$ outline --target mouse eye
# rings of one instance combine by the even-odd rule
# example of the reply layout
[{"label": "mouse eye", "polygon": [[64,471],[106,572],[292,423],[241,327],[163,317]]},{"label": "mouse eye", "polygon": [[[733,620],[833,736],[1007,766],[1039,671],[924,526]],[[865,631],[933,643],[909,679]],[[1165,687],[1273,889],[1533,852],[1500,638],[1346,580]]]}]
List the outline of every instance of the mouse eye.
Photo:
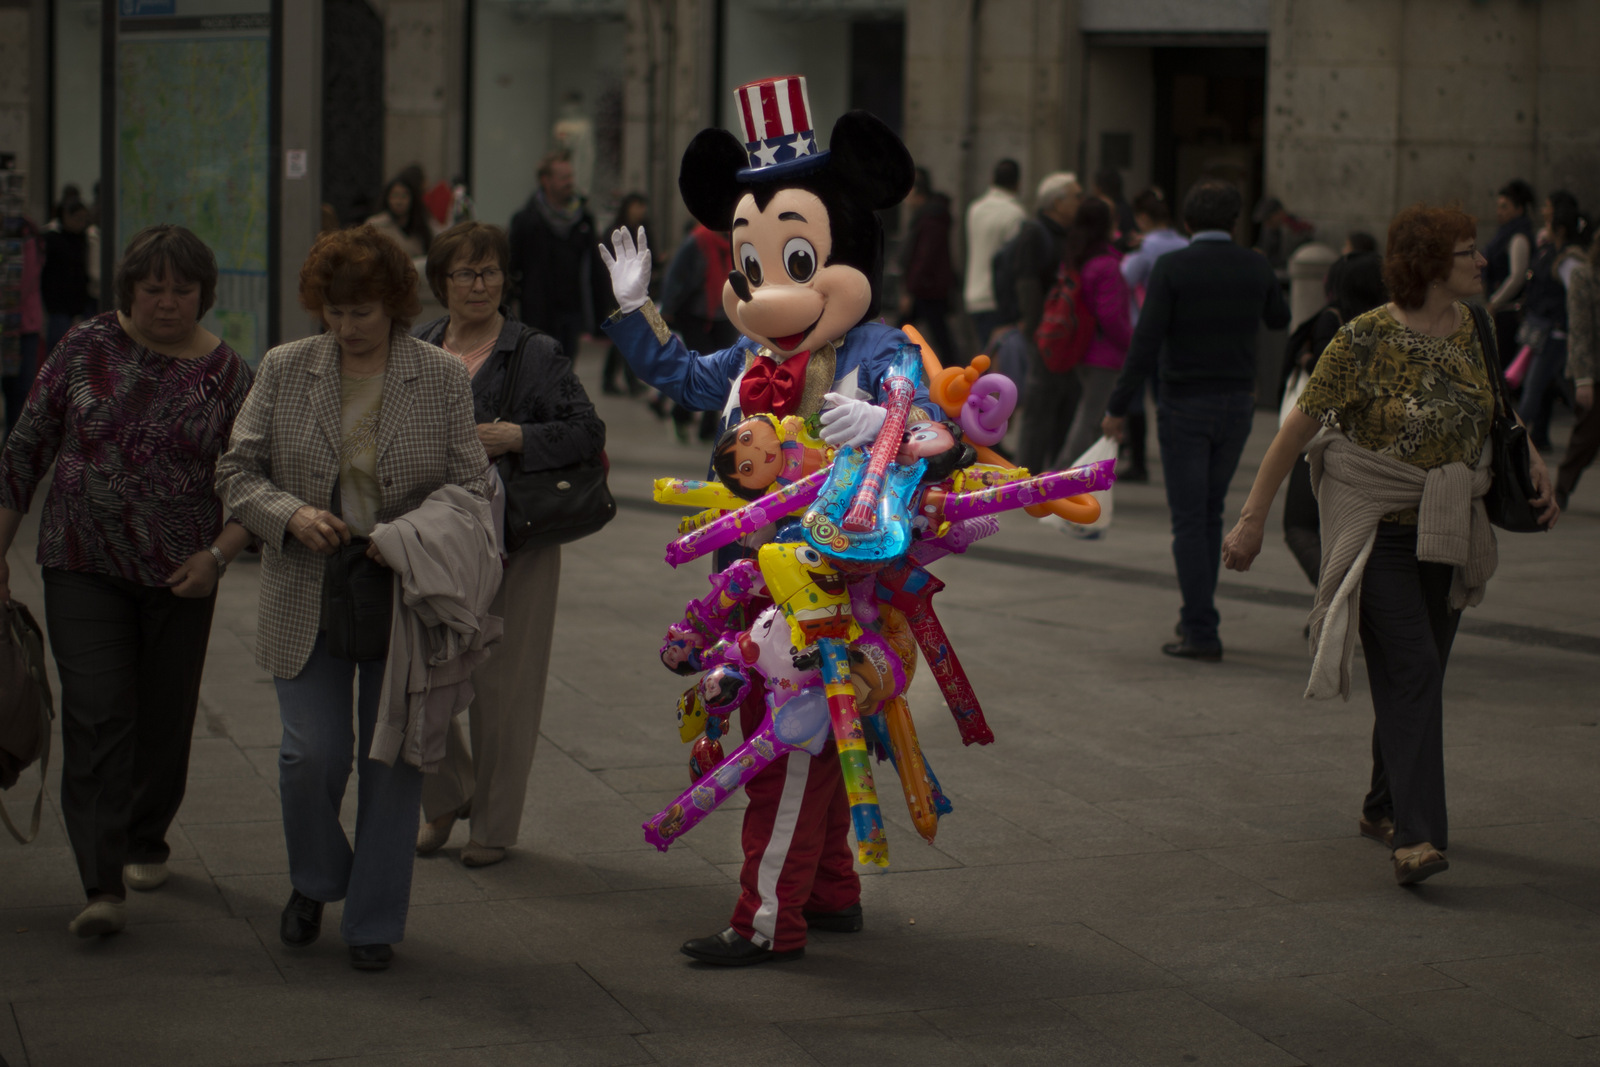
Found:
[{"label": "mouse eye", "polygon": [[784,247],[783,260],[786,271],[794,281],[802,283],[809,281],[815,274],[817,263],[815,250],[811,243],[804,238],[796,237],[789,240]]},{"label": "mouse eye", "polygon": [[763,274],[759,255],[753,244],[748,243],[740,245],[739,254],[739,266],[752,288],[761,285],[763,280]]}]

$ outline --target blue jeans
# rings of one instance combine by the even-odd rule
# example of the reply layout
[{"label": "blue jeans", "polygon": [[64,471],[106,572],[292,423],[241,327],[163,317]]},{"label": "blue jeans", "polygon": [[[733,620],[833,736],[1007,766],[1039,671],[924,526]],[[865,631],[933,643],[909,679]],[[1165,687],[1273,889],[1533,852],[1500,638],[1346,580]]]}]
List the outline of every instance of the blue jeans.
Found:
[{"label": "blue jeans", "polygon": [[[325,650],[325,636],[320,635],[302,672],[293,679],[275,678],[283,730],[279,763],[281,800],[293,888],[309,898],[325,902],[345,899],[340,935],[350,945],[393,944],[402,940],[407,916],[420,809],[422,771],[399,760],[392,768],[365,756],[371,747],[385,662],[356,663],[332,658]],[[340,808],[357,750],[360,754],[354,848],[340,823]],[[359,700],[354,700],[354,683],[359,673]]]},{"label": "blue jeans", "polygon": [[1567,362],[1567,337],[1550,334],[1532,355],[1517,412],[1528,429],[1530,440],[1540,451],[1549,451],[1552,447],[1549,434],[1551,416],[1557,395],[1565,392],[1565,378]]},{"label": "blue jeans", "polygon": [[1218,645],[1219,615],[1213,603],[1220,562],[1223,507],[1228,488],[1253,424],[1254,398],[1249,392],[1235,392],[1177,397],[1164,390],[1158,404],[1158,438],[1173,532],[1172,548],[1182,599],[1181,622],[1190,643],[1202,647]]}]

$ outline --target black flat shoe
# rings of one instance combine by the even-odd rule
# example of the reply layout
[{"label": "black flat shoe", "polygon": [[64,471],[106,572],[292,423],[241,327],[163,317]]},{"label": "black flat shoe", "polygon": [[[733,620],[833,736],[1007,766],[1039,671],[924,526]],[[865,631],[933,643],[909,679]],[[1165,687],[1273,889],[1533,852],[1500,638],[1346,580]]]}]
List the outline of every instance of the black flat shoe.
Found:
[{"label": "black flat shoe", "polygon": [[1222,658],[1222,648],[1220,644],[1203,646],[1193,645],[1185,638],[1179,642],[1163,644],[1162,653],[1176,658],[1196,660],[1206,662],[1220,662]]},{"label": "black flat shoe", "polygon": [[308,946],[318,939],[324,903],[313,900],[294,889],[282,912],[280,922],[280,938],[287,946],[300,948]]},{"label": "black flat shoe", "polygon": [[349,950],[351,965],[354,969],[366,971],[382,971],[388,969],[393,957],[392,947],[387,944],[373,944],[371,945],[350,945]]},{"label": "black flat shoe", "polygon": [[721,933],[710,937],[693,939],[684,943],[679,951],[702,963],[719,966],[746,966],[760,963],[797,960],[804,956],[804,947],[783,952],[761,947],[740,935],[730,927]]},{"label": "black flat shoe", "polygon": [[829,932],[846,933],[860,932],[863,928],[863,913],[861,903],[857,903],[848,908],[833,912],[802,911],[803,916],[809,929]]}]

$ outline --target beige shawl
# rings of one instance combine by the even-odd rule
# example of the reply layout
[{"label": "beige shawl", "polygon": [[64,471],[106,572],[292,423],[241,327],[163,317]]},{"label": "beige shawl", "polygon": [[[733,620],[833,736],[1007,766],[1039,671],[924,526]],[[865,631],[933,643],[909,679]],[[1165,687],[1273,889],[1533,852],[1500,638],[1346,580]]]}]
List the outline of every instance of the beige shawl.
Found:
[{"label": "beige shawl", "polygon": [[1458,462],[1426,470],[1354,445],[1341,431],[1323,430],[1308,449],[1311,477],[1321,513],[1322,563],[1315,603],[1310,618],[1313,663],[1305,697],[1327,699],[1337,694],[1348,701],[1351,665],[1360,615],[1360,585],[1382,516],[1410,508],[1418,508],[1417,559],[1455,566],[1449,605],[1455,610],[1478,604],[1497,565],[1496,541],[1482,501],[1493,477],[1484,458],[1474,469]]}]

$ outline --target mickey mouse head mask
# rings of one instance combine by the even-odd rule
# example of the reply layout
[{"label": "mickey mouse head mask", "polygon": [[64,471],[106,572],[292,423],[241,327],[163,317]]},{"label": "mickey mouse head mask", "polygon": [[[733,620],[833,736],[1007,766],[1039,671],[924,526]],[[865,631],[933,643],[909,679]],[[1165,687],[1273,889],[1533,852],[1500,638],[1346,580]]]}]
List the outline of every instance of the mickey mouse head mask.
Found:
[{"label": "mickey mouse head mask", "polygon": [[743,334],[768,347],[779,359],[841,339],[849,329],[879,314],[883,262],[883,230],[874,212],[899,205],[912,186],[913,159],[896,133],[864,110],[845,113],[833,127],[827,151],[817,147],[803,77],[784,77],[744,85],[734,92],[746,138],[743,144],[726,130],[708,129],[698,134],[684,152],[678,186],[690,213],[710,229],[730,233],[735,266],[722,296],[729,319]]}]

